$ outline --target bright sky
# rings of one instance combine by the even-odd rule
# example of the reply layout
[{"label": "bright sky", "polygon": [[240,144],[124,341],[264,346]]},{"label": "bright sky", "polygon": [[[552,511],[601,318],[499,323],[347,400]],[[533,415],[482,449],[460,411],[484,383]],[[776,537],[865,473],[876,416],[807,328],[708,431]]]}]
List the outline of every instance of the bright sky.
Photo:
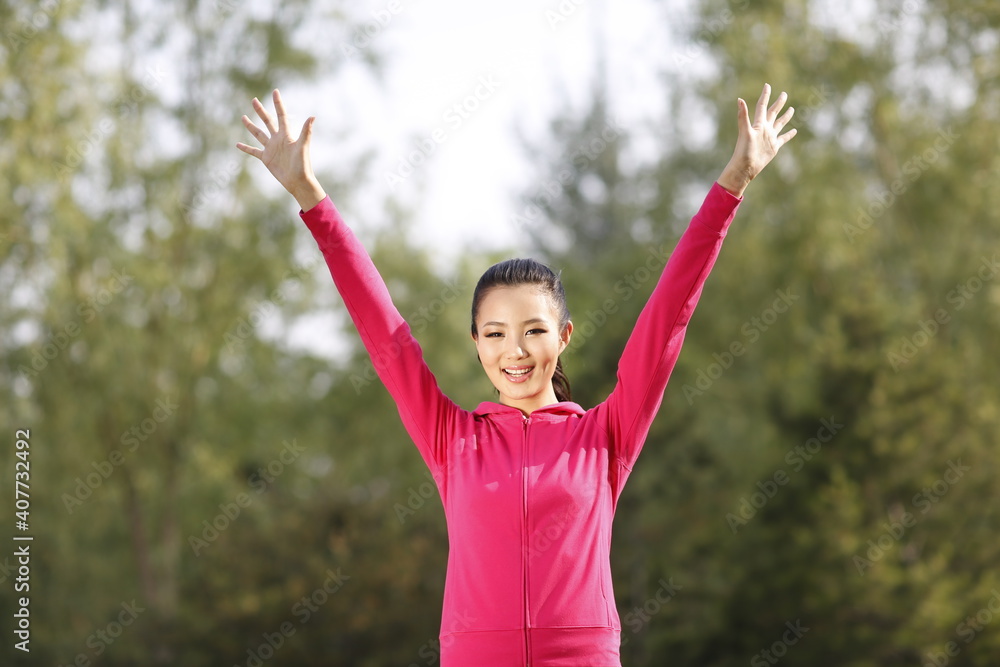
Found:
[{"label": "bright sky", "polygon": [[[283,95],[299,123],[309,114],[318,116],[312,157],[318,168],[328,164],[336,171],[336,157],[375,147],[378,156],[369,180],[356,195],[349,212],[374,218],[349,221],[357,229],[383,224],[383,206],[388,194],[396,194],[414,213],[412,241],[441,252],[442,261],[449,265],[462,244],[517,250],[523,242],[510,222],[519,195],[530,189],[536,173],[528,163],[514,130],[521,128],[532,138],[545,137],[548,120],[569,103],[576,110],[584,110],[596,70],[600,39],[605,41],[608,79],[612,89],[612,119],[632,130],[639,120],[658,116],[661,109],[659,74],[673,53],[662,3],[655,5],[649,0],[621,0],[613,6],[606,0],[512,0],[496,6],[450,0],[377,0],[358,13],[370,19],[371,47],[386,55],[385,83],[379,88],[359,67],[348,67],[347,77],[318,89],[290,88]],[[336,133],[340,127],[351,127],[348,147]],[[384,25],[376,31],[376,12]],[[414,168],[408,177],[400,165]],[[363,48],[367,38],[355,41]]]}]

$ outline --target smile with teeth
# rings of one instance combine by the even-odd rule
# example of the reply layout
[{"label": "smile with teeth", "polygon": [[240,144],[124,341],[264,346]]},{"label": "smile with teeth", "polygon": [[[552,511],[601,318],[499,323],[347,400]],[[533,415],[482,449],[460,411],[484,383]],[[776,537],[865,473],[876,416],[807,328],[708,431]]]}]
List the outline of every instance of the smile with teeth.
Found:
[{"label": "smile with teeth", "polygon": [[506,374],[511,381],[515,382],[524,381],[533,369],[535,367],[512,367],[502,369],[502,372]]}]

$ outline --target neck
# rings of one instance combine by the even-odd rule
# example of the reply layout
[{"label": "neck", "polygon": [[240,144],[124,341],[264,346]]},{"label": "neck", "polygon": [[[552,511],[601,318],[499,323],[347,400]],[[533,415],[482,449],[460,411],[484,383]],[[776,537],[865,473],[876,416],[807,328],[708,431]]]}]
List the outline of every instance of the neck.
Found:
[{"label": "neck", "polygon": [[549,387],[548,391],[529,397],[522,399],[513,399],[509,397],[501,395],[499,402],[500,404],[519,409],[525,416],[529,416],[533,411],[560,402],[556,396],[553,388]]}]

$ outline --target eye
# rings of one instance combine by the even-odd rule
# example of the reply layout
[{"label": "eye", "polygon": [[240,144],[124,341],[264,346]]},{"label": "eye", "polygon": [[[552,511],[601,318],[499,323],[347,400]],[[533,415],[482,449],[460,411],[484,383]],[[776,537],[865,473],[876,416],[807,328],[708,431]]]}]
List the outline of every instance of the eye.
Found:
[{"label": "eye", "polygon": [[498,332],[492,332],[484,335],[487,338],[493,337],[497,337],[502,335],[502,333]]},{"label": "eye", "polygon": [[546,329],[533,329],[526,332],[529,333],[546,333]]}]

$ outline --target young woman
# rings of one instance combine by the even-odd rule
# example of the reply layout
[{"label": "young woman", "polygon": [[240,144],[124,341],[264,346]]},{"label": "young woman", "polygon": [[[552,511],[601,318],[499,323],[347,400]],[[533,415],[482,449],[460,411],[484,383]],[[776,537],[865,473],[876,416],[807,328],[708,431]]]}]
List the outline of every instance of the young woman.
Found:
[{"label": "young woman", "polygon": [[313,175],[308,151],[315,117],[307,118],[297,139],[290,135],[279,91],[273,91],[276,122],[256,98],[252,102],[265,130],[243,115],[243,124],[264,148],[237,143],[239,149],[260,160],[301,206],[300,216],[315,238],[382,382],[395,400],[403,422],[435,480],[443,503],[449,535],[449,552],[440,638],[442,667],[620,667],[620,622],[613,595],[609,554],[613,516],[619,496],[637,458],[679,354],[686,327],[747,185],[797,131],[781,132],[794,113],[791,106],[779,117],[786,100],[785,92],[769,107],[770,86],[764,85],[751,123],[746,101],[738,99],[737,119],[739,132],[734,154],[675,248],[624,349],[614,389],[605,401],[587,411],[573,401],[559,359],[573,332],[561,282],[551,270],[534,260],[513,259],[488,268],[473,292],[471,336],[483,368],[499,394],[498,402],[483,402],[473,411],[464,410],[441,392],[410,329],[393,304],[379,271]]}]

